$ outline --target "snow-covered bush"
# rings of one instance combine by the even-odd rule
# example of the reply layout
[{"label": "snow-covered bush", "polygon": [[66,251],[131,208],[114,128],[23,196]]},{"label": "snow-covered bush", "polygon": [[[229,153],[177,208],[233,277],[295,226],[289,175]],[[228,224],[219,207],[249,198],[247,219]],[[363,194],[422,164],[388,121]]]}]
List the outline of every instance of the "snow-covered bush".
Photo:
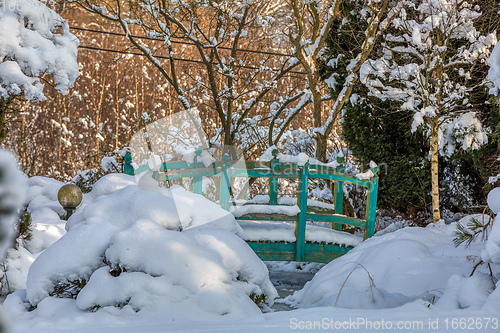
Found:
[{"label": "snow-covered bush", "polygon": [[[487,301],[492,302],[487,295],[492,294],[498,278],[492,268],[492,264],[500,264],[500,235],[498,225],[493,218],[488,215],[482,214],[477,214],[465,217],[458,222],[454,240],[455,245],[459,246],[464,243],[465,247],[469,247],[475,242],[480,241],[485,243],[485,247],[481,252],[481,259],[473,268],[470,277],[456,276],[449,279],[445,296],[440,302],[460,308],[482,304]],[[488,204],[492,212],[497,215],[500,210],[500,188],[494,188],[488,195]],[[479,272],[478,267],[484,263],[488,267],[488,274]],[[498,291],[492,298],[497,302],[500,300]]]},{"label": "snow-covered bush", "polygon": [[81,171],[78,171],[76,176],[70,181],[81,189],[82,193],[87,193],[91,191],[95,183],[105,175],[111,173],[122,173],[124,170],[125,156],[130,150],[129,146],[122,149],[115,151],[105,153],[101,160],[100,168],[94,169],[89,169]]},{"label": "snow-covered bush", "polygon": [[8,247],[12,245],[15,227],[18,217],[18,211],[21,207],[25,196],[25,182],[24,177],[21,172],[17,169],[17,164],[15,158],[8,152],[0,150],[0,261],[3,261],[5,253]]},{"label": "snow-covered bush", "polygon": [[406,228],[378,237],[374,237],[359,245],[345,255],[331,262],[321,269],[305,287],[293,295],[290,300],[297,306],[302,307],[325,306],[334,306],[346,308],[385,308],[396,307],[419,298],[427,299],[434,297],[428,293],[445,287],[449,277],[462,269],[455,263],[447,260],[434,250],[443,239],[447,239],[450,228],[441,223],[424,229],[420,228]]},{"label": "snow-covered bush", "polygon": [[55,12],[37,0],[16,0],[15,2],[7,1],[0,2],[0,42],[2,46],[0,51],[0,98],[6,99],[11,95],[18,95],[23,94],[27,100],[44,100],[43,85],[40,81],[39,76],[45,73],[52,74],[56,89],[60,92],[65,93],[79,75],[79,67],[76,60],[77,56],[78,39],[70,33],[68,23]]},{"label": "snow-covered bush", "polygon": [[80,207],[66,223],[67,233],[39,256],[31,266],[27,281],[27,300],[35,306],[54,297],[66,297],[75,298],[78,309],[95,311],[102,308],[127,308],[135,311],[161,309],[179,313],[188,308],[185,316],[196,316],[201,313],[214,315],[259,313],[259,309],[252,300],[264,300],[265,304],[272,304],[276,291],[269,280],[267,268],[244,241],[239,236],[241,229],[232,215],[203,197],[186,191],[177,185],[165,190],[152,182],[150,187],[137,186],[135,177],[121,174],[112,174],[104,177],[97,182],[90,193],[85,195]]},{"label": "snow-covered bush", "polygon": [[[495,222],[486,244],[480,236],[473,240],[470,246],[454,246],[453,241],[457,228],[455,223],[447,225],[442,222],[434,224],[430,224],[426,228],[410,227],[372,237],[356,247],[345,255],[327,264],[301,289],[287,299],[291,304],[303,308],[322,306],[332,306],[357,309],[386,308],[398,307],[408,302],[416,302],[426,306],[455,311],[464,309],[473,310],[500,311],[500,296],[498,278],[500,245],[498,234],[495,235]],[[468,225],[472,219],[481,219],[481,214],[465,216],[458,222],[463,225]],[[489,201],[492,207],[500,207],[500,203],[492,204],[492,196]],[[483,262],[489,263],[491,270],[485,265],[479,265]]]},{"label": "snow-covered bush", "polygon": [[500,210],[500,188],[494,188],[488,195],[488,205],[492,211],[496,216],[486,243],[486,247],[484,251],[482,251],[481,255],[483,262],[488,263],[486,264],[493,263],[500,264],[500,220],[499,216]]},{"label": "snow-covered bush", "polygon": [[[488,195],[488,205],[492,212],[497,215],[492,223],[488,215],[486,221],[479,222],[481,215],[463,218],[460,222],[465,223],[465,220],[469,219],[468,228],[480,225],[474,233],[462,227],[466,231],[458,229],[458,233],[468,233],[473,235],[467,239],[468,246],[481,237],[480,241],[486,244],[480,254],[480,258],[474,267],[470,275],[466,277],[459,275],[455,275],[450,278],[443,296],[439,301],[439,305],[455,309],[472,308],[476,308],[489,309],[495,311],[500,311],[500,285],[499,281],[500,247],[500,219],[497,217],[500,210],[500,188],[494,188]],[[480,265],[483,266],[483,272],[480,271]]]},{"label": "snow-covered bush", "polygon": [[76,176],[70,181],[81,189],[82,193],[87,193],[91,191],[94,184],[105,175],[103,171],[99,169],[87,169],[82,171],[80,170],[78,171]]},{"label": "snow-covered bush", "polygon": [[[4,262],[6,250],[11,247],[14,239],[15,226],[18,221],[18,214],[23,202],[25,194],[25,181],[24,176],[17,168],[17,164],[15,158],[8,152],[0,150],[0,262]],[[7,329],[5,317],[2,307],[0,305],[0,331],[3,332]]]},{"label": "snow-covered bush", "polygon": [[33,177],[26,180],[27,187],[24,216],[30,219],[24,222],[30,224],[25,226],[29,228],[31,237],[18,237],[16,247],[8,250],[5,260],[6,273],[0,276],[1,293],[6,293],[26,288],[26,280],[29,268],[32,263],[39,254],[51,245],[65,233],[64,226],[66,222],[59,217],[65,213],[57,199],[57,194],[63,183],[53,179],[42,177]]}]

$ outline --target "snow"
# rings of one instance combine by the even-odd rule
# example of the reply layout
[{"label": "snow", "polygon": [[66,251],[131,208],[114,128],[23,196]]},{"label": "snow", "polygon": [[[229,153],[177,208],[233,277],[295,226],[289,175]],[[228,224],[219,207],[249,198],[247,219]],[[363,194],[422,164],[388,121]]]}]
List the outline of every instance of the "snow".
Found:
[{"label": "snow", "polygon": [[356,178],[357,178],[361,180],[368,180],[375,176],[372,170],[369,170],[363,173],[360,173],[356,174]]},{"label": "snow", "polygon": [[96,201],[99,197],[103,196],[108,195],[118,190],[130,185],[137,185],[136,179],[132,176],[117,173],[113,173],[105,176],[98,180],[93,186],[91,192],[84,195],[82,201],[82,202],[78,208],[83,209],[87,205]]},{"label": "snow", "polygon": [[25,180],[23,175],[17,168],[17,162],[12,154],[6,151],[0,150],[0,257],[2,260],[8,247],[11,243],[14,236],[14,227],[17,220],[16,214],[18,209],[21,208],[25,195]]},{"label": "snow", "polygon": [[[470,92],[474,89],[470,74],[476,63],[486,63],[492,47],[496,42],[496,33],[483,35],[475,29],[474,23],[482,14],[467,8],[466,1],[454,2],[439,0],[423,0],[414,2],[400,1],[406,6],[414,7],[413,20],[408,19],[406,10],[400,11],[392,24],[395,29],[385,35],[386,45],[384,54],[376,60],[368,59],[363,65],[360,71],[360,80],[369,90],[369,95],[376,96],[383,100],[392,100],[401,102],[401,109],[414,111],[412,125],[412,132],[423,126],[427,135],[439,135],[439,148],[441,155],[449,157],[460,147],[464,150],[477,149],[487,142],[487,133],[474,112],[469,112],[472,108],[469,99]],[[494,81],[498,75],[495,59],[498,49],[491,58],[490,78]],[[451,49],[441,40],[436,40],[435,34],[438,29],[445,40],[455,40],[456,48]],[[434,77],[442,88],[436,90],[436,83],[427,80],[430,76],[435,75],[437,66],[445,68],[438,77]],[[431,133],[431,122],[438,120],[439,134],[435,131]],[[458,76],[450,75],[457,72]]]},{"label": "snow", "polygon": [[[252,198],[247,200],[241,199],[233,200],[233,201],[237,206],[238,207],[242,205],[249,204],[268,204],[270,201],[270,196],[268,195],[256,195]],[[231,209],[239,209],[235,207]]]},{"label": "snow", "polygon": [[380,309],[399,306],[419,300],[439,299],[434,306],[449,309],[455,309],[471,307],[479,308],[484,305],[493,287],[490,283],[479,283],[485,278],[480,275],[469,280],[462,280],[464,275],[469,275],[472,265],[467,263],[468,259],[461,248],[456,249],[450,241],[456,225],[447,226],[443,223],[429,225],[427,228],[406,228],[378,237],[374,237],[365,241],[346,254],[323,267],[305,287],[290,297],[288,301],[301,308],[323,306],[334,306],[350,308],[375,308]]},{"label": "snow", "polygon": [[488,72],[488,76],[490,80],[494,83],[495,87],[495,88],[490,91],[490,93],[497,93],[500,86],[500,45],[498,42],[493,49],[490,56],[490,62],[491,64]]},{"label": "snow", "polygon": [[160,156],[156,155],[157,154],[152,154],[149,159],[148,161],[148,165],[151,171],[159,171],[161,167],[162,163]]},{"label": "snow", "polygon": [[500,263],[500,218],[498,214],[500,210],[500,188],[494,188],[488,195],[488,205],[493,212],[497,215],[494,220],[490,231],[488,237],[485,248],[481,253],[481,259],[486,263]]},{"label": "snow", "polygon": [[[265,295],[267,305],[271,305],[276,292],[269,279],[267,268],[242,240],[295,241],[295,223],[235,221],[234,216],[200,196],[187,192],[180,187],[159,188],[148,172],[138,176],[110,175],[102,178],[85,197],[76,213],[66,223],[59,218],[64,213],[55,196],[62,183],[43,177],[29,178],[26,204],[33,221],[33,239],[8,253],[6,267],[14,291],[3,303],[13,317],[15,332],[43,332],[66,331],[81,332],[228,331],[271,332],[318,328],[339,331],[379,331],[366,323],[385,319],[394,325],[381,331],[393,331],[398,321],[422,321],[422,328],[405,331],[460,331],[451,325],[453,319],[472,319],[475,326],[464,331],[498,331],[498,314],[500,310],[500,291],[495,284],[500,261],[500,221],[493,223],[487,242],[479,239],[468,248],[452,246],[457,224],[436,223],[424,228],[395,229],[393,225],[365,242],[353,235],[307,225],[306,240],[357,246],[347,254],[325,265],[305,287],[287,299],[288,304],[298,307],[295,311],[263,313],[250,299],[250,295]],[[71,35],[66,22],[43,5],[31,0],[16,1],[17,11],[10,9],[8,0],[0,6],[0,54],[12,45],[13,54],[2,54],[0,95],[24,93],[26,99],[43,99],[43,86],[37,77],[43,72],[54,75],[56,88],[63,92],[78,75],[74,68],[78,41]],[[474,149],[487,141],[486,132],[472,111],[444,122],[440,132],[440,146],[442,154],[450,154],[457,147]],[[429,25],[442,25],[447,13],[444,9],[434,12],[429,7],[451,4],[445,1],[429,0],[414,10],[422,12],[422,23],[409,21],[410,33],[404,37],[423,51],[444,53],[445,49],[431,46],[436,42],[428,38]],[[404,102],[402,108],[415,111],[413,129],[423,124],[438,111],[435,106],[424,105],[420,98],[431,96],[424,92],[410,96],[398,89],[384,87],[388,63],[370,61],[379,72],[371,85]],[[487,47],[496,41],[495,35],[479,36],[469,21],[480,15],[468,9],[464,1],[459,16],[460,22],[466,22],[449,38],[466,37],[475,46],[462,48],[457,58],[465,62],[480,54],[487,57]],[[270,196],[258,196],[245,202],[257,204],[230,208],[235,215],[260,212],[296,215],[300,212],[295,198],[280,197],[278,203],[285,206],[262,206]],[[54,289],[76,281],[84,281],[72,299],[54,297]],[[320,49],[320,39],[301,40],[307,64],[314,65],[313,55]],[[179,146],[169,145],[188,163],[194,163],[196,145],[188,142]],[[301,165],[320,163],[303,153],[295,156],[278,154],[279,162],[292,162]],[[457,103],[468,109],[467,88],[460,86],[443,103]],[[399,68],[399,75],[413,85],[418,77],[419,66],[411,64]],[[490,79],[498,83],[500,57],[496,49],[491,57]],[[323,8],[334,18],[335,1],[330,7],[316,0],[309,3],[311,11]],[[487,201],[496,215],[500,211],[499,194],[494,189]],[[197,161],[209,167],[215,159],[204,150]],[[334,205],[307,199],[308,206],[334,209]],[[353,84],[357,75],[350,72],[340,96]],[[158,170],[161,160],[158,155],[149,160],[150,170]],[[393,27],[406,25],[406,12],[402,10]],[[229,11],[229,17],[242,18],[222,1],[219,7]],[[105,6],[93,8],[103,15],[114,18]],[[271,161],[273,146],[266,151],[260,160]],[[198,35],[189,27],[186,37],[198,42]],[[494,319],[489,327],[477,326],[478,320]],[[322,134],[334,118],[331,114],[325,125],[315,130]],[[126,25],[140,22],[128,18],[123,21],[126,33],[131,34]],[[153,130],[136,134],[153,140]],[[365,180],[374,176],[371,170],[357,177]],[[309,90],[300,101],[299,106],[312,98]],[[471,270],[482,260],[491,266],[480,265],[471,277]],[[467,70],[460,69],[461,79],[469,79]],[[348,72],[357,65],[359,59],[349,62]],[[362,68],[361,80],[368,76],[367,66]],[[313,197],[324,196],[318,188],[311,193]],[[155,14],[159,12],[150,3],[145,6]],[[172,13],[182,9],[173,1]],[[188,107],[188,95],[179,98]],[[115,162],[109,157],[103,168]],[[270,81],[257,87],[265,90]],[[290,118],[298,108],[288,110]],[[334,85],[334,75],[326,83]],[[459,222],[466,223],[472,216],[468,216]],[[364,47],[376,40],[370,37]],[[6,161],[0,154],[0,167]],[[244,142],[249,136],[235,138]],[[430,59],[430,63],[448,64]],[[388,27],[387,19],[380,26]],[[322,36],[328,25],[323,25]]]},{"label": "snow", "polygon": [[193,319],[220,316],[238,317],[260,313],[259,307],[247,296],[262,295],[270,306],[277,293],[268,278],[267,268],[244,241],[238,235],[243,232],[231,214],[201,196],[186,191],[179,186],[169,188],[129,186],[135,178],[126,175],[108,175],[98,181],[91,192],[85,195],[84,202],[66,223],[67,233],[39,255],[30,267],[26,284],[26,300],[38,307],[42,317],[45,307],[51,308],[62,301],[55,298],[61,287],[68,293],[72,292],[68,285],[82,282],[74,301],[77,308],[84,311],[125,312],[133,313],[138,312],[149,313],[168,312],[172,318],[184,317]]},{"label": "snow", "polygon": [[274,158],[272,154],[273,150],[277,150],[276,146],[274,145],[266,149],[265,151],[259,158],[260,161],[268,162],[272,160]]},{"label": "snow", "polygon": [[[0,5],[0,57],[1,61],[0,66],[0,96],[6,98],[10,95],[19,95],[23,93],[25,98],[29,100],[44,100],[43,85],[38,77],[44,73],[53,75],[56,89],[60,92],[65,93],[79,75],[79,69],[77,61],[77,49],[79,42],[77,38],[69,32],[69,27],[66,21],[55,12],[37,0],[16,0],[15,3],[10,1],[3,1]],[[62,33],[56,33],[59,27]]]},{"label": "snow", "polygon": [[270,214],[282,214],[290,216],[294,216],[300,213],[299,207],[295,205],[294,206],[274,205],[266,205],[250,204],[252,205],[236,206],[230,206],[230,212],[236,217],[240,217],[247,214],[257,213]]},{"label": "snow", "polygon": [[457,309],[474,308],[481,309],[484,304],[488,301],[488,297],[494,289],[494,285],[490,276],[482,273],[478,273],[468,277],[457,274],[450,277],[443,295],[438,302],[439,305]]},{"label": "snow", "polygon": [[[4,306],[13,319],[13,332],[153,332],[166,330],[192,332],[283,332],[314,327],[339,331],[374,332],[374,325],[393,325],[383,331],[395,331],[396,325],[417,323],[421,328],[412,331],[471,331],[450,326],[453,318],[482,322],[481,332],[497,332],[500,307],[500,292],[490,276],[487,265],[479,265],[474,274],[469,276],[489,244],[500,240],[494,225],[487,241],[477,240],[468,247],[452,245],[457,223],[435,223],[424,228],[412,227],[381,233],[361,243],[360,237],[307,225],[306,239],[327,242],[325,231],[339,243],[357,241],[356,246],[345,255],[323,266],[303,288],[282,301],[298,310],[262,313],[247,295],[265,294],[269,305],[277,294],[268,277],[268,269],[238,235],[248,239],[295,241],[294,223],[259,222],[260,228],[250,222],[240,221],[241,229],[229,213],[200,196],[185,191],[177,186],[168,189],[151,186],[139,187],[134,176],[111,174],[99,180],[90,193],[85,194],[82,204],[71,218],[55,243],[31,257],[35,261],[31,266],[26,290],[21,286],[5,300]],[[28,206],[35,220],[46,216],[55,225],[62,208],[56,208],[55,196],[62,183],[44,177],[33,177],[28,180]],[[55,283],[85,277],[86,284],[74,299],[46,296]],[[284,267],[288,274],[299,273],[303,266],[296,263],[270,263],[269,268]],[[22,255],[10,263],[22,266],[29,266],[27,251],[23,246],[17,253]],[[492,255],[490,263],[494,274],[498,274],[499,262]],[[49,237],[40,233],[35,235],[33,242],[45,243],[36,239]],[[467,223],[474,215],[465,217],[459,223]],[[33,303],[37,305],[33,311],[26,311]],[[295,198],[283,198],[290,205]],[[491,318],[488,328],[484,326],[487,318]]]},{"label": "snow", "polygon": [[[334,210],[336,205],[328,203],[312,199],[307,199],[307,206],[310,207],[316,207],[324,209]],[[278,204],[281,205],[296,205],[297,203],[297,198],[293,197],[284,196],[279,198],[278,199]],[[323,192],[329,193],[331,196],[331,194],[328,189],[324,189]]]},{"label": "snow", "polygon": [[[277,153],[276,157],[279,162],[284,163],[295,163],[301,167],[305,166],[306,164],[324,166],[336,169],[340,164],[334,159],[327,163],[322,162],[314,158],[309,156],[305,153],[300,153],[296,152],[296,154],[289,154]],[[268,162],[273,159],[272,151],[277,150],[276,146],[270,146],[259,158],[260,161]],[[299,133],[299,136],[305,136],[299,131],[293,131]],[[339,157],[343,157],[343,155],[338,155]],[[303,139],[301,137],[298,141]]]},{"label": "snow", "polygon": [[[264,221],[238,221],[243,230],[242,238],[248,241],[290,242],[296,242],[295,231],[295,223],[291,223]],[[319,243],[338,244],[336,245],[353,247],[359,245],[362,241],[362,237],[356,236],[348,233],[311,225],[306,225],[306,241],[310,242]]]},{"label": "snow", "polygon": [[449,121],[442,125],[442,132],[439,138],[440,148],[443,155],[450,156],[455,150],[456,145],[460,143],[462,150],[477,149],[482,145],[488,142],[487,134],[481,123],[474,112],[468,112],[461,115],[452,121]]},{"label": "snow", "polygon": [[195,155],[196,157],[195,148],[191,147],[192,148],[185,149],[181,147],[178,147],[176,150],[178,153],[182,155],[182,160],[190,164],[194,163]]},{"label": "snow", "polygon": [[487,201],[489,207],[492,211],[494,214],[498,214],[500,211],[500,186],[499,188],[495,188],[491,190],[488,194]]},{"label": "snow", "polygon": [[211,165],[216,161],[214,157],[206,150],[203,150],[198,158],[197,157],[197,162],[202,162],[205,167],[209,167]]},{"label": "snow", "polygon": [[[185,234],[164,229],[158,224],[151,221],[139,220],[129,228],[115,235],[105,253],[109,265],[95,271],[76,299],[77,306],[81,309],[89,309],[97,305],[103,307],[126,303],[134,309],[157,311],[163,309],[176,312],[181,308],[185,307],[197,313],[234,314],[242,315],[258,313],[258,309],[246,295],[253,293],[258,295],[262,294],[273,295],[275,291],[269,280],[266,280],[267,270],[264,264],[258,260],[250,260],[256,256],[237,236],[224,231],[208,227]],[[124,271],[117,277],[110,275],[110,267],[118,266]],[[247,267],[242,263],[248,259]],[[226,259],[226,251],[230,257]],[[233,265],[236,261],[240,265]],[[242,247],[243,251],[237,251]]]},{"label": "snow", "polygon": [[[308,163],[314,165],[318,165],[330,167],[335,168],[339,166],[338,162],[334,161],[328,163],[324,163],[317,160],[309,156],[305,153],[300,153],[296,155],[292,155],[288,154],[278,153],[276,156],[277,160],[282,163],[295,163],[299,166],[304,166]],[[259,158],[260,161],[269,162],[275,157],[271,154],[273,150],[277,150],[276,146],[270,146]]]},{"label": "snow", "polygon": [[117,172],[122,170],[122,169],[121,165],[117,161],[115,156],[106,156],[101,159],[101,168],[102,168],[104,172]]},{"label": "snow", "polygon": [[277,155],[277,159],[282,163],[297,163],[297,165],[302,166],[309,162],[310,158],[304,153],[299,153],[297,156],[287,155],[280,153]]},{"label": "snow", "polygon": [[[286,154],[278,153],[276,157],[280,163],[295,163],[299,165],[299,166],[303,166],[308,162],[310,161],[310,157],[306,154],[304,153],[300,153],[296,156]],[[276,146],[271,146],[263,153],[259,159],[261,161],[270,162],[273,158],[272,151],[277,150]]]},{"label": "snow", "polygon": [[50,246],[66,233],[64,226],[66,222],[60,219],[60,215],[66,214],[64,210],[58,202],[57,197],[58,192],[63,183],[53,179],[42,177],[33,177],[26,180],[27,188],[25,202],[27,206],[27,210],[31,215],[31,221],[32,239],[29,241],[25,241],[18,245],[17,249],[13,248],[7,252],[5,263],[8,280],[8,289],[6,281],[2,281],[2,290],[7,292],[7,289],[14,290],[22,289],[26,288],[26,280],[29,268],[38,255]]},{"label": "snow", "polygon": [[178,185],[173,186],[167,189],[158,187],[153,180],[150,185],[140,178],[138,186],[134,176],[119,174],[110,174],[100,179],[94,186],[91,192],[85,195],[79,208],[72,216],[66,226],[67,230],[91,220],[93,224],[100,223],[107,223],[108,215],[114,216],[111,223],[119,227],[128,225],[137,220],[145,218],[155,221],[167,229],[180,230],[210,222],[213,224],[217,223],[220,227],[224,226],[231,230],[235,228],[234,218],[229,213],[222,209],[218,205],[207,200],[200,195],[188,192]]},{"label": "snow", "polygon": [[[474,263],[467,258],[477,253],[481,246],[477,244],[467,250],[463,247],[455,248],[451,241],[455,226],[440,223],[423,228],[406,228],[365,241],[345,255],[324,266],[306,286],[286,300],[300,307],[296,310],[265,313],[253,312],[237,313],[249,299],[225,297],[213,290],[206,294],[199,292],[191,296],[192,303],[182,298],[187,294],[181,287],[224,276],[224,272],[218,269],[212,274],[199,274],[178,285],[168,283],[182,275],[181,271],[169,270],[168,278],[164,275],[155,277],[137,271],[123,272],[117,277],[110,276],[108,268],[97,269],[89,283],[93,288],[81,302],[113,300],[112,295],[127,295],[135,306],[143,306],[143,310],[136,312],[126,304],[122,309],[110,305],[95,312],[81,311],[76,300],[46,297],[34,311],[26,312],[26,296],[24,291],[18,291],[8,297],[4,305],[15,318],[14,332],[51,332],[55,330],[67,332],[152,332],[166,330],[192,332],[256,332],[287,332],[307,327],[344,331],[372,332],[384,322],[386,329],[379,331],[395,331],[396,325],[407,325],[405,330],[426,332],[439,331],[469,331],[451,327],[451,320],[463,318],[482,323],[481,333],[498,331],[499,292],[494,287],[488,274],[478,271],[472,277],[468,277]],[[163,258],[156,249],[182,243],[194,249],[209,244],[223,255],[235,246],[227,239],[218,245],[213,240],[222,234],[239,243],[236,236],[211,227],[196,227],[180,233],[160,228],[152,222],[139,221],[137,225],[119,234],[109,252],[110,259],[131,265],[151,265],[148,259],[143,263],[141,252],[145,251],[161,258],[160,262],[152,266],[160,274]],[[234,252],[224,258],[229,275],[242,271],[262,277],[259,271],[265,269],[258,260],[249,265],[245,256]],[[178,234],[167,242],[159,241],[170,232]],[[166,300],[180,300],[166,310]],[[234,310],[231,315],[212,315],[230,309]],[[183,260],[165,252],[167,260]],[[190,259],[197,256],[191,249],[185,251]],[[140,245],[130,252],[130,242]],[[213,261],[207,261],[202,267],[209,268]],[[292,273],[298,268],[294,265],[288,269]],[[488,317],[490,322],[488,328],[484,326]],[[204,259],[209,256],[204,248]],[[156,231],[148,234],[149,227]],[[374,284],[370,289],[370,276]],[[148,240],[143,242],[139,241],[144,237]]]},{"label": "snow", "polygon": [[293,224],[279,222],[261,221],[256,222],[252,221],[238,221],[243,230],[243,238],[247,241],[264,241],[277,242],[281,241],[286,242],[296,242],[295,232],[295,225]]}]

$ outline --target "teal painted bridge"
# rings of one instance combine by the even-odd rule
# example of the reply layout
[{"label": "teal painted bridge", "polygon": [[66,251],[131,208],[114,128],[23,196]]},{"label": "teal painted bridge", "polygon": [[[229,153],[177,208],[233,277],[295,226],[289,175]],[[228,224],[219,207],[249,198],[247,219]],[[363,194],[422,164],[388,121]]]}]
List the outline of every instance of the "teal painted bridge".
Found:
[{"label": "teal painted bridge", "polygon": [[[344,173],[343,158],[338,158],[336,168],[324,165],[311,164],[283,163],[277,157],[277,151],[273,151],[273,159],[267,162],[261,161],[232,161],[228,155],[224,156],[222,161],[216,161],[207,167],[196,158],[193,163],[181,162],[169,162],[161,164],[160,171],[153,171],[153,178],[161,182],[190,178],[193,193],[202,194],[202,177],[213,177],[219,185],[218,196],[220,206],[233,213],[244,229],[252,221],[256,223],[257,228],[263,226],[262,233],[269,231],[269,224],[282,225],[291,235],[283,240],[269,239],[245,239],[250,246],[262,260],[274,261],[327,262],[348,252],[357,242],[344,241],[353,235],[342,231],[342,225],[349,226],[343,229],[351,229],[360,228],[363,232],[362,240],[372,237],[374,233],[378,184],[377,167],[371,168],[371,177],[359,178]],[[268,202],[264,205],[254,205],[247,203],[243,212],[238,213],[236,200],[231,200],[231,185],[233,180],[240,177],[249,178],[263,178],[267,180]],[[364,187],[367,191],[365,216],[364,220],[343,215],[342,210],[345,182]],[[315,205],[312,199],[308,199],[308,184],[310,179],[324,179],[334,183],[333,190],[334,205]],[[295,211],[288,205],[280,204],[278,192],[278,183],[280,179],[290,179],[298,181]],[[125,158],[124,173],[132,175],[150,170],[148,166],[141,166],[135,170],[132,166],[132,156],[128,153]],[[332,229],[321,228],[322,234],[325,230],[333,234],[322,238],[315,237],[314,233],[319,228],[307,225],[307,221],[331,223]],[[196,157],[201,156],[202,149],[196,149]]]}]

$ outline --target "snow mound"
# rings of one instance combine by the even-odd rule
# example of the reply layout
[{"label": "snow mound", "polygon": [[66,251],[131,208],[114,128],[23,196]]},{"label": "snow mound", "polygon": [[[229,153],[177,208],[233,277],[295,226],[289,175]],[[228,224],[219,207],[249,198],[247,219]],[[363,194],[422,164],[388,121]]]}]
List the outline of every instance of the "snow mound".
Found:
[{"label": "snow mound", "polygon": [[3,260],[6,250],[10,244],[14,235],[14,226],[17,221],[17,212],[23,202],[25,194],[25,180],[21,172],[17,168],[17,163],[13,155],[6,151],[0,150],[0,260]]},{"label": "snow mound", "polygon": [[314,306],[330,306],[334,305],[341,308],[358,309],[369,309],[392,308],[401,306],[414,299],[398,293],[390,293],[382,289],[372,286],[368,290],[362,291],[343,291],[336,295],[332,295],[323,299]]},{"label": "snow mound", "polygon": [[77,210],[67,223],[67,233],[50,247],[39,255],[32,265],[28,274],[26,298],[33,305],[40,304],[53,297],[76,298],[76,306],[81,310],[130,309],[132,313],[139,311],[164,311],[186,317],[231,315],[240,316],[261,312],[252,299],[272,304],[276,291],[269,279],[267,268],[251,249],[239,236],[241,229],[231,214],[201,196],[186,191],[177,185],[167,189],[158,187],[149,193],[135,184],[110,191],[128,183],[126,178],[109,175],[100,180],[89,194],[88,205]]},{"label": "snow mound", "polygon": [[494,83],[495,88],[491,89],[490,92],[496,94],[498,91],[499,86],[500,88],[500,43],[497,43],[493,49],[490,55],[490,61],[491,63],[490,68],[488,72],[488,76],[490,80]]},{"label": "snow mound", "polygon": [[477,272],[475,274],[469,277],[464,277],[460,275],[454,275],[450,277],[442,297],[438,301],[436,305],[450,309],[463,309],[467,308],[479,310],[483,306],[494,289],[494,286],[490,276]]},{"label": "snow mound", "polygon": [[500,211],[500,187],[494,189],[490,191],[487,198],[487,202],[489,207],[493,212],[496,216]]},{"label": "snow mound", "polygon": [[136,177],[128,175],[116,173],[112,173],[103,177],[96,182],[92,187],[92,191],[84,195],[82,202],[79,207],[79,209],[83,208],[88,205],[95,202],[99,197],[107,195],[130,185],[137,185]]},{"label": "snow mound", "polygon": [[68,231],[75,226],[84,223],[102,223],[113,224],[118,227],[128,226],[139,219],[144,218],[155,221],[164,227],[171,230],[180,230],[208,223],[241,235],[242,231],[232,215],[204,197],[184,190],[181,186],[175,185],[167,189],[156,186],[141,186],[142,180],[138,186],[134,176],[119,174],[110,174],[100,179],[94,186],[92,191],[85,196],[79,208],[71,217],[66,225]]},{"label": "snow mound", "polygon": [[[485,248],[481,253],[482,260],[486,263],[495,263],[499,264],[500,262],[500,215],[498,215],[494,218],[493,224],[489,233]],[[494,188],[488,195],[488,205],[492,211],[496,214],[500,211],[500,188]]]},{"label": "snow mound", "polygon": [[27,183],[29,187],[27,193],[28,211],[33,214],[37,209],[48,208],[52,210],[58,214],[62,214],[65,212],[62,206],[58,203],[57,194],[60,188],[65,183],[50,178],[35,176],[36,177],[29,178]]},{"label": "snow mound", "polygon": [[[386,308],[399,306],[417,298],[423,297],[428,291],[441,289],[445,287],[448,279],[456,270],[452,262],[448,261],[445,257],[433,254],[431,248],[437,244],[444,238],[449,238],[450,231],[444,231],[439,228],[431,227],[426,229],[418,228],[407,228],[391,233],[369,239],[356,247],[345,255],[324,266],[305,287],[291,296],[288,300],[298,307],[333,306],[352,308]],[[427,278],[432,275],[432,279]]]},{"label": "snow mound", "polygon": [[50,246],[66,233],[64,228],[65,222],[59,216],[65,214],[64,210],[57,200],[57,194],[63,183],[53,179],[42,177],[33,177],[26,180],[27,188],[25,205],[27,206],[27,210],[31,215],[31,232],[32,236],[30,240],[21,241],[16,248],[8,250],[5,262],[6,270],[5,274],[8,278],[9,286],[7,288],[7,280],[3,281],[2,291],[25,289],[26,285],[26,280],[29,268],[32,263],[38,255],[41,252]]}]

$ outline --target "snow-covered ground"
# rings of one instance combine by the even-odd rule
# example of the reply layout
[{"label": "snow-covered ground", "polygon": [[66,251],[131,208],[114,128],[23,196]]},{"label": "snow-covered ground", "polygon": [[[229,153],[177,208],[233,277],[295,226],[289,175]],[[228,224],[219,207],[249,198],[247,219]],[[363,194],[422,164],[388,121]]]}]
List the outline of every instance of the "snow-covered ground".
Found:
[{"label": "snow-covered ground", "polygon": [[[500,288],[494,288],[500,272],[497,243],[500,223],[495,224],[487,242],[478,237],[469,247],[453,245],[457,223],[436,223],[425,228],[411,227],[380,233],[329,264],[268,263],[264,265],[241,239],[242,231],[232,216],[204,198],[175,187],[168,189],[138,187],[135,177],[114,174],[106,176],[98,182],[66,224],[58,216],[64,212],[57,204],[56,195],[61,183],[47,178],[35,177],[28,180],[28,210],[32,215],[34,231],[32,240],[9,253],[6,265],[11,288],[16,290],[5,299],[4,308],[11,315],[11,332],[148,332],[173,331],[196,332],[284,332],[302,330],[353,332],[395,331],[406,332],[497,332],[500,328]],[[286,284],[296,276],[313,276],[312,280],[293,294],[275,301],[296,309],[289,311],[274,311],[269,308],[277,294],[271,283]],[[473,276],[468,277],[481,259],[490,263],[493,278],[486,264],[479,265]],[[497,197],[491,196],[490,205],[497,212]],[[469,215],[459,222],[465,225],[471,220]],[[260,309],[249,297],[262,301]],[[274,277],[269,279],[268,269]]]}]

